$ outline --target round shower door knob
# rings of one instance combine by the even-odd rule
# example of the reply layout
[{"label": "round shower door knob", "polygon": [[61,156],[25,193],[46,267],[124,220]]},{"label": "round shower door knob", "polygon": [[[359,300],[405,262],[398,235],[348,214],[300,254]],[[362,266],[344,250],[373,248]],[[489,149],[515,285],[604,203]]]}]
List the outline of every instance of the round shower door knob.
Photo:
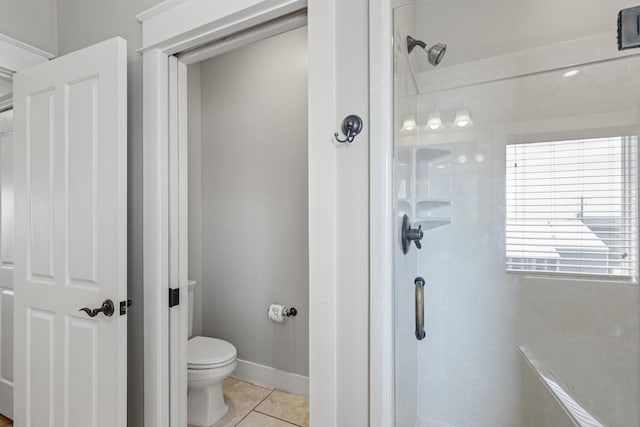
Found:
[{"label": "round shower door knob", "polygon": [[410,222],[408,215],[404,215],[402,224],[401,229],[401,241],[403,253],[406,254],[408,253],[411,243],[414,242],[417,249],[422,249],[421,240],[423,237],[423,232],[421,226],[417,228],[412,228]]}]

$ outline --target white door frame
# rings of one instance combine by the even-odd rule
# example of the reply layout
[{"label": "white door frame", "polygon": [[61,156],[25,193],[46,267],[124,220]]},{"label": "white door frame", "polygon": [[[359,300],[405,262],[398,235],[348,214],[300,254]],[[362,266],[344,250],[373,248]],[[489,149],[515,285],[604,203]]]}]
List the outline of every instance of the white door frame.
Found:
[{"label": "white door frame", "polygon": [[10,77],[14,73],[54,58],[53,54],[27,44],[0,33],[0,74]]},{"label": "white door frame", "polygon": [[370,0],[369,38],[370,80],[370,270],[370,313],[376,313],[370,317],[370,425],[383,427],[395,425],[394,382],[394,340],[393,243],[393,129],[393,43],[392,0]]},{"label": "white door frame", "polygon": [[[345,234],[346,245],[338,240],[339,218],[349,206],[338,202],[339,173],[367,154],[367,128],[351,146],[335,144],[332,133],[338,129],[345,114],[344,108],[362,108],[348,88],[340,87],[336,74],[337,62],[354,57],[348,43],[337,44],[334,36],[338,18],[348,20],[349,16],[338,16],[340,12],[354,8],[363,23],[359,29],[362,37],[367,23],[361,8],[366,1],[346,3],[335,0],[323,0],[308,5],[309,47],[309,192],[309,207],[310,367],[310,420],[313,426],[338,426],[343,415],[341,411],[362,412],[367,418],[368,388],[368,336],[366,332],[368,305],[366,293],[367,267],[367,243]],[[169,350],[169,315],[186,320],[186,314],[168,314],[168,290],[173,280],[179,280],[181,300],[187,298],[186,271],[170,272],[170,263],[180,266],[180,257],[171,254],[171,224],[181,213],[172,206],[176,189],[183,185],[174,173],[179,168],[180,148],[172,143],[180,140],[180,127],[171,125],[182,120],[180,93],[174,87],[182,84],[181,64],[172,55],[239,32],[307,7],[307,0],[168,0],[137,16],[142,23],[143,84],[144,216],[144,270],[145,426],[174,427],[174,414],[169,414],[169,366],[176,361],[175,350],[179,360],[186,360],[186,344]],[[343,296],[338,302],[338,284],[343,287],[351,286],[348,298],[360,297],[352,311],[345,315],[350,322],[339,327],[337,303],[350,306]],[[347,252],[357,242],[364,253],[355,256],[356,268],[346,272],[339,269],[340,250]],[[348,364],[339,367],[338,361],[343,355],[358,359],[358,365]],[[367,219],[359,200],[355,213],[365,228]],[[337,96],[354,98],[349,105],[336,105]],[[184,412],[187,393],[179,409],[172,404],[173,411]],[[185,312],[186,304],[172,308],[177,313]],[[342,188],[342,197],[348,196],[353,187]],[[366,106],[363,111],[348,111],[367,117]],[[349,407],[350,399],[355,399],[354,408]],[[368,54],[365,48],[355,56]],[[358,340],[351,339],[357,329]],[[347,37],[347,25],[341,24]],[[186,362],[181,375],[186,376]]]}]

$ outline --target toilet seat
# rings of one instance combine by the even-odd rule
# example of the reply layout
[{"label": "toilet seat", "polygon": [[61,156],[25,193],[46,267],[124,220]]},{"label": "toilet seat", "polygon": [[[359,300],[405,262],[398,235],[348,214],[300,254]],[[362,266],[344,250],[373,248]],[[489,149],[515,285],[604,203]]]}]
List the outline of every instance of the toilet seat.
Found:
[{"label": "toilet seat", "polygon": [[191,338],[188,342],[187,357],[188,369],[195,370],[202,370],[213,369],[226,366],[234,362],[237,356],[237,350],[232,344],[226,341],[214,338],[198,336]]}]

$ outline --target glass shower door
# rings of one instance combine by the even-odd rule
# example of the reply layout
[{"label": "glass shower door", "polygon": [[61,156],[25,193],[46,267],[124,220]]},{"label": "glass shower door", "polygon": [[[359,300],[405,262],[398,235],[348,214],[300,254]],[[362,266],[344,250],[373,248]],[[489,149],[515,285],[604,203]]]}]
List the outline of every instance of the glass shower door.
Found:
[{"label": "glass shower door", "polygon": [[[439,0],[414,2],[394,9],[394,187],[396,244],[394,270],[395,318],[395,417],[397,426],[511,427],[640,426],[640,292],[637,280],[638,249],[637,141],[640,118],[640,50],[619,51],[615,40],[618,10],[634,5],[627,1],[578,3],[523,0],[518,2]],[[401,241],[404,215],[413,228],[422,227],[421,249],[411,242],[405,255]],[[421,307],[415,281],[424,277],[424,340],[416,333]],[[448,44],[446,54],[436,67],[429,60],[429,48],[438,43]],[[424,43],[409,51],[407,36]]]}]

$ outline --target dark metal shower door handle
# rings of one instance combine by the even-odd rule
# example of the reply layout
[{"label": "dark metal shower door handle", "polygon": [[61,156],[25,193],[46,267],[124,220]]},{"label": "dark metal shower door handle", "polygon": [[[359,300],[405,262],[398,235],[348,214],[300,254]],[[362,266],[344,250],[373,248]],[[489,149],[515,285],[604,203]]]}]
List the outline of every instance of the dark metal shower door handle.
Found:
[{"label": "dark metal shower door handle", "polygon": [[410,222],[409,217],[405,214],[403,217],[401,232],[401,241],[403,253],[407,254],[409,250],[412,240],[417,248],[418,249],[422,249],[421,240],[423,237],[423,232],[420,225],[418,228],[412,228]]},{"label": "dark metal shower door handle", "polygon": [[115,311],[115,307],[113,301],[109,299],[105,300],[100,308],[92,309],[85,307],[80,309],[79,311],[84,311],[88,315],[93,318],[100,313],[103,313],[107,317],[111,317]]},{"label": "dark metal shower door handle", "polygon": [[424,330],[424,292],[425,280],[421,277],[416,277],[414,281],[415,287],[415,335],[417,340],[421,340],[425,338],[426,334]]}]

